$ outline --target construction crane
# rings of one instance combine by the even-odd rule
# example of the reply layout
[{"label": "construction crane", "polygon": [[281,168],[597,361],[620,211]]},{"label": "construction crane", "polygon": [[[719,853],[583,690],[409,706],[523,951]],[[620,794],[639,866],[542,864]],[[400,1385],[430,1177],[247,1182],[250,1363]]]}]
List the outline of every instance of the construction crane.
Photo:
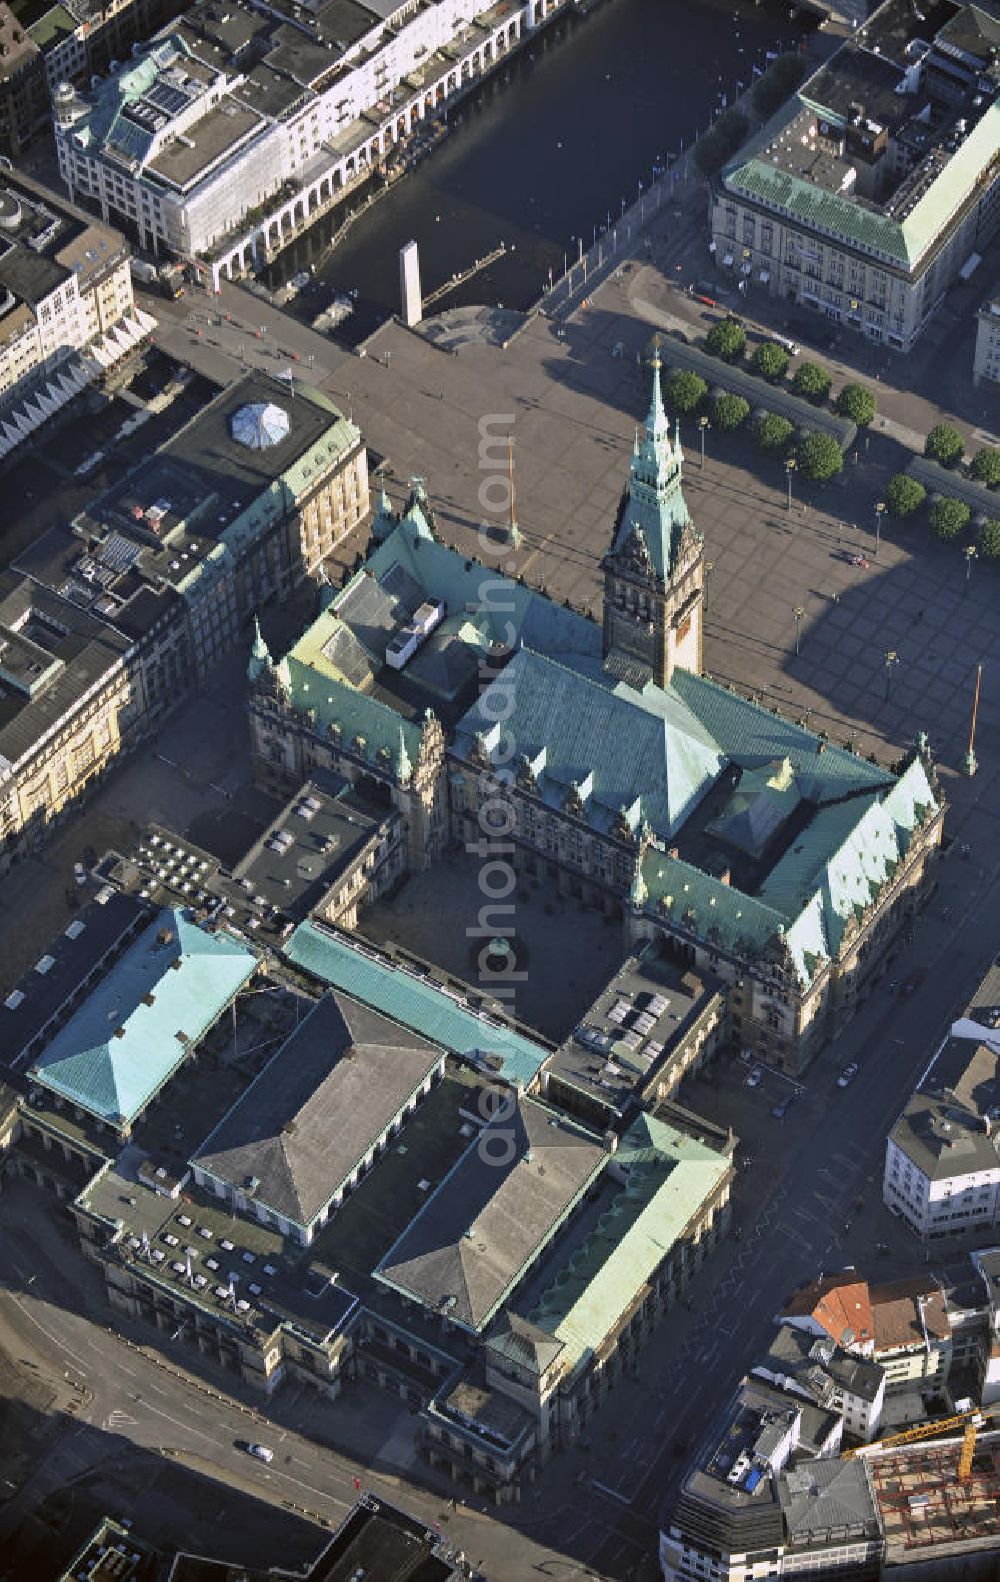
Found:
[{"label": "construction crane", "polygon": [[943,1435],[960,1428],[964,1428],[963,1446],[959,1469],[959,1480],[966,1481],[970,1475],[977,1431],[984,1421],[983,1415],[977,1408],[953,1416],[924,1423],[883,1439],[851,1448],[843,1452],[840,1459],[849,1460],[874,1450],[884,1450]]},{"label": "construction crane", "polygon": [[974,1454],[978,1429],[982,1425],[983,1419],[980,1414],[975,1414],[966,1427],[963,1440],[957,1476],[960,1483],[968,1482],[971,1478]]}]

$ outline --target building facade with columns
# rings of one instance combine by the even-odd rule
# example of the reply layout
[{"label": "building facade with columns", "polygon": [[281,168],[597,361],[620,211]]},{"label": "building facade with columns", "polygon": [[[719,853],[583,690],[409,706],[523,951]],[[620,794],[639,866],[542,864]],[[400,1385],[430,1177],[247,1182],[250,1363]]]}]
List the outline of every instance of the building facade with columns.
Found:
[{"label": "building facade with columns", "polygon": [[56,143],[61,174],[72,194],[101,208],[153,252],[209,261],[215,283],[264,261],[354,185],[369,178],[429,116],[487,72],[523,38],[567,0],[504,0],[478,16],[467,0],[365,6],[357,0],[331,0],[316,7],[283,9],[250,0],[235,0],[222,16],[210,0],[200,0],[175,24],[163,29],[144,52],[83,95],[65,83],[54,94]]},{"label": "building facade with columns", "polygon": [[[395,784],[414,771],[415,710],[432,707],[436,745],[418,758],[435,818],[411,827],[414,863],[433,863],[448,837],[471,852],[497,855],[517,874],[622,919],[629,945],[652,939],[683,967],[714,974],[725,983],[732,1039],[791,1071],[800,1070],[849,1015],[884,965],[886,951],[926,894],[930,861],[940,842],[944,808],[925,744],[893,772],[748,700],[701,674],[704,565],[702,540],[683,500],[683,452],[664,415],[657,358],[649,413],[636,445],[604,568],[604,618],[600,625],[439,544],[422,490],[397,519],[384,499],[375,520],[376,549],[282,663],[257,680],[250,703],[255,752],[268,770],[301,778],[313,762],[351,755],[359,771]],[[386,662],[392,640],[430,600],[440,610],[436,626],[399,669]]]}]

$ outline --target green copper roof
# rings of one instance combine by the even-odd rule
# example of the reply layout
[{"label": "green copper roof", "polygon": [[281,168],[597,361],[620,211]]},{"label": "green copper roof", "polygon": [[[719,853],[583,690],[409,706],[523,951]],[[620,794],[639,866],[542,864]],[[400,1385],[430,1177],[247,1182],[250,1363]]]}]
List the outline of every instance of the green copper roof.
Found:
[{"label": "green copper roof", "polygon": [[423,534],[418,524],[404,517],[366,563],[366,569],[385,585],[392,585],[395,576],[410,577],[424,598],[443,599],[450,617],[465,612],[487,641],[509,646],[522,642],[540,652],[560,657],[577,655],[600,659],[602,643],[601,627],[581,615],[455,551]]},{"label": "green copper roof", "polygon": [[513,1086],[527,1087],[550,1052],[519,1033],[458,1004],[445,991],[390,963],[355,948],[317,923],[308,920],[294,931],[283,950],[288,959],[323,981],[342,990],[456,1054],[471,1059],[483,1056],[497,1056],[500,1068],[493,1074]]},{"label": "green copper roof", "polygon": [[741,194],[802,224],[804,228],[824,232],[906,269],[913,269],[939,236],[942,229],[959,210],[985,178],[1000,149],[1000,106],[994,101],[902,220],[890,217],[873,204],[833,192],[786,171],[768,159],[767,150],[782,131],[793,121],[806,97],[807,88],[789,102],[741,151],[724,172],[725,189]]},{"label": "green copper roof", "polygon": [[564,1343],[559,1363],[572,1371],[600,1349],[619,1318],[645,1285],[730,1169],[729,1159],[646,1114],[639,1117],[622,1139],[614,1164],[629,1172],[627,1183],[585,1241],[570,1255],[527,1318],[532,1325]]},{"label": "green copper roof", "polygon": [[922,762],[917,758],[887,791],[860,795],[819,809],[764,882],[757,897],[750,896],[651,846],[643,856],[642,875],[647,908],[704,937],[716,937],[721,946],[744,956],[758,953],[779,936],[788,948],[799,980],[808,985],[821,961],[837,955],[849,919],[858,918],[892,876],[907,849],[914,828],[938,805]]},{"label": "green copper roof", "polygon": [[348,680],[331,654],[332,641],[344,627],[332,603],[306,631],[285,658],[289,699],[296,709],[315,712],[315,729],[322,734],[334,726],[339,727],[344,745],[349,746],[360,738],[364,739],[366,756],[372,757],[380,751],[389,754],[390,761],[397,770],[401,767],[401,751],[414,762],[420,749],[421,725],[405,719],[385,701],[359,689]]},{"label": "green copper roof", "polygon": [[571,786],[577,785],[587,821],[606,829],[623,808],[639,807],[636,822],[645,817],[656,832],[667,837],[676,831],[724,767],[726,761],[708,732],[675,694],[652,686],[641,694],[623,684],[613,687],[601,672],[581,673],[523,647],[464,717],[457,730],[457,746],[468,755],[474,733],[485,735],[489,747],[502,732],[513,737],[519,754],[535,761],[544,748],[544,767],[537,776],[542,798],[559,804]]},{"label": "green copper roof", "polygon": [[35,1061],[30,1074],[43,1086],[100,1119],[117,1126],[128,1125],[138,1115],[256,970],[258,957],[226,932],[210,933],[196,925],[182,910],[165,908],[118,961]]},{"label": "green copper roof", "polygon": [[704,726],[726,757],[746,768],[761,768],[777,760],[789,759],[800,795],[820,804],[863,789],[889,788],[893,783],[892,774],[844,749],[823,742],[817,734],[755,704],[702,675],[676,669],[669,688]]},{"label": "green copper roof", "polygon": [[657,352],[653,358],[651,400],[641,444],[638,439],[631,459],[629,489],[612,552],[614,556],[626,555],[645,562],[660,581],[667,581],[676,558],[681,532],[691,521],[681,488],[682,454],[678,437],[674,446],[670,442],[669,427],[662,401],[660,383],[660,360]]}]

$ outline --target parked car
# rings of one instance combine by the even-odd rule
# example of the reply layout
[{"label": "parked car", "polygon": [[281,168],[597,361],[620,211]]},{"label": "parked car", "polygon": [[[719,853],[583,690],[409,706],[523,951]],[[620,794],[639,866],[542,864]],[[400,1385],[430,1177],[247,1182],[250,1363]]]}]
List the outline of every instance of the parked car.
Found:
[{"label": "parked car", "polygon": [[837,1080],[837,1085],[842,1088],[846,1088],[854,1079],[857,1075],[860,1069],[857,1063],[852,1062],[843,1069]]},{"label": "parked car", "polygon": [[248,1455],[266,1463],[272,1462],[274,1453],[268,1446],[255,1442],[246,1442],[239,1445]]},{"label": "parked car", "polygon": [[771,1110],[772,1117],[778,1119],[782,1119],[786,1116],[793,1101],[792,1095],[780,1101]]},{"label": "parked car", "polygon": [[753,1067],[747,1076],[745,1084],[748,1088],[756,1088],[762,1082],[764,1073],[762,1069],[759,1065]]},{"label": "parked car", "polygon": [[75,881],[78,886],[82,886],[86,884],[87,875],[83,863],[77,861],[74,865],[74,873]]},{"label": "parked car", "polygon": [[902,983],[900,987],[900,991],[903,995],[908,996],[912,994],[919,986],[926,976],[926,968],[918,968],[911,972]]}]

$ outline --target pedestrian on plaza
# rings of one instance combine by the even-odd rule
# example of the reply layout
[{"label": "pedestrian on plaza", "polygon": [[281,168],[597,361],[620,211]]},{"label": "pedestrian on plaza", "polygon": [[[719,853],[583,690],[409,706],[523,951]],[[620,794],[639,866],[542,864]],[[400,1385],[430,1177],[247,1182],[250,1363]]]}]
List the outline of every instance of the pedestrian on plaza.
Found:
[{"label": "pedestrian on plaza", "polygon": [[915,624],[920,622],[924,619],[925,610],[921,608],[917,613],[915,617]]}]

